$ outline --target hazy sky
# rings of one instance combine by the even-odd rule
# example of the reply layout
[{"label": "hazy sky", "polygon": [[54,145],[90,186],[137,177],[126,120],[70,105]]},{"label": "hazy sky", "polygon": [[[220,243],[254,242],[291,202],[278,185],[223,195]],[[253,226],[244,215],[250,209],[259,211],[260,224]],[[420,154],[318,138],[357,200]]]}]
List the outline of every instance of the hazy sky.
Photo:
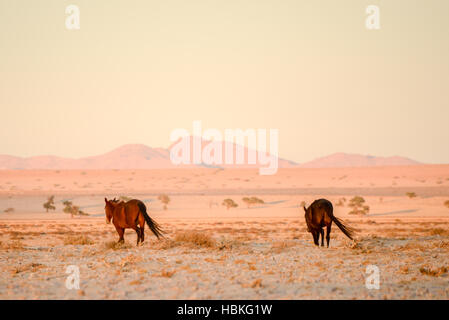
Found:
[{"label": "hazy sky", "polygon": [[[279,128],[279,156],[300,162],[339,151],[384,156],[399,155],[430,163],[449,163],[449,0],[395,0],[391,1],[359,0],[156,0],[128,1],[122,0],[41,0],[0,0],[0,106],[1,110],[0,153],[21,156],[48,154],[77,157],[100,154],[126,143],[141,143],[155,147],[168,147],[170,132],[177,127],[192,130],[192,120],[201,120],[204,128]],[[80,30],[67,30],[65,7],[74,3],[80,7]],[[371,4],[380,6],[380,30],[365,29],[366,7]]]}]

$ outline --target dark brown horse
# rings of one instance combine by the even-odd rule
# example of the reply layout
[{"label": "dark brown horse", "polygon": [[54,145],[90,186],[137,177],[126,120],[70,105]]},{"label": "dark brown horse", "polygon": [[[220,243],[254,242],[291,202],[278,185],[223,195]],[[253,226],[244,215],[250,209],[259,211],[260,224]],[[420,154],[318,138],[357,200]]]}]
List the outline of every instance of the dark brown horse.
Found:
[{"label": "dark brown horse", "polygon": [[126,202],[115,200],[109,200],[105,197],[105,211],[107,224],[112,221],[119,235],[119,242],[124,242],[124,232],[127,227],[135,230],[137,234],[137,245],[144,242],[144,227],[146,222],[151,230],[159,240],[159,237],[163,237],[163,232],[159,225],[152,219],[148,216],[145,205],[142,201],[135,199],[130,200]]},{"label": "dark brown horse", "polygon": [[312,233],[313,238],[315,245],[319,246],[319,237],[321,234],[321,246],[324,246],[324,232],[323,228],[326,227],[327,229],[326,239],[327,243],[327,247],[329,247],[330,237],[332,222],[334,222],[340,229],[349,239],[353,240],[354,229],[344,225],[340,219],[336,218],[333,214],[333,207],[331,202],[325,199],[319,199],[315,200],[307,209],[304,205],[305,217],[306,223],[308,228],[308,232]]}]

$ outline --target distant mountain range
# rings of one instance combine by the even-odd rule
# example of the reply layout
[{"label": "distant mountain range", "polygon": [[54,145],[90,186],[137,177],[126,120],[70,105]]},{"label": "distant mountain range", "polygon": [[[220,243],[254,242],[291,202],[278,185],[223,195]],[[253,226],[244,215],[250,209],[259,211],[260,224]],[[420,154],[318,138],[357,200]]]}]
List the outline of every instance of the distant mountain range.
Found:
[{"label": "distant mountain range", "polygon": [[[101,155],[75,159],[52,156],[38,156],[25,158],[6,155],[0,155],[0,169],[53,169],[156,169],[179,168],[210,167],[233,168],[257,168],[261,165],[255,164],[256,165],[241,164],[212,166],[204,163],[198,164],[188,164],[174,165],[170,159],[170,150],[173,145],[168,148],[153,148],[140,144],[130,144],[122,146],[107,153]],[[414,165],[418,165],[422,163],[403,157],[377,157],[354,154],[336,153],[331,155],[313,160],[302,164],[298,164],[292,161],[278,158],[278,168],[292,168],[296,167],[303,168],[346,167],[392,166]],[[248,149],[244,146],[245,163],[248,155]],[[202,149],[211,142],[202,140]],[[236,144],[224,143],[235,149]]]},{"label": "distant mountain range", "polygon": [[341,153],[335,153],[330,155],[323,157],[318,158],[308,162],[301,164],[300,167],[309,168],[319,168],[342,167],[363,167],[386,166],[395,166],[418,165],[423,164],[408,158],[396,156],[388,157],[379,157],[368,155],[353,154]]}]

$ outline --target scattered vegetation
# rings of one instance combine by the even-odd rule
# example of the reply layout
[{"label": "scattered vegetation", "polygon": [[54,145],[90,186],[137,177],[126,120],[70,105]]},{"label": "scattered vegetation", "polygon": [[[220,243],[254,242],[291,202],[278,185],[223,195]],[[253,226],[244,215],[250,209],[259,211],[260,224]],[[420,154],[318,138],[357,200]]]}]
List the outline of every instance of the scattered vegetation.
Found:
[{"label": "scattered vegetation", "polygon": [[279,253],[289,248],[294,247],[298,244],[297,243],[293,241],[284,240],[282,241],[277,241],[273,243],[272,242],[271,248],[275,253]]},{"label": "scattered vegetation", "polygon": [[250,284],[244,284],[246,283],[241,284],[242,287],[247,288],[259,288],[263,287],[262,282],[262,278],[261,280],[260,278],[255,280]]},{"label": "scattered vegetation", "polygon": [[109,241],[105,243],[104,244],[105,249],[119,250],[124,249],[128,249],[132,247],[132,245],[126,242],[122,242],[120,243],[116,241]]},{"label": "scattered vegetation", "polygon": [[5,249],[16,250],[20,250],[24,249],[24,244],[19,240],[15,240],[8,243],[0,243],[0,248]]},{"label": "scattered vegetation", "polygon": [[307,203],[306,205],[306,201],[302,201],[301,200],[300,205],[301,208],[306,207]]},{"label": "scattered vegetation", "polygon": [[11,213],[15,211],[14,208],[10,208],[12,207],[6,209],[5,208],[4,213]]},{"label": "scattered vegetation", "polygon": [[410,272],[410,270],[408,266],[401,266],[399,269],[399,273],[404,274],[409,274]]},{"label": "scattered vegetation", "polygon": [[241,200],[245,203],[246,203],[248,208],[252,205],[260,204],[264,204],[264,202],[263,200],[256,197],[245,197]]},{"label": "scattered vegetation", "polygon": [[444,202],[444,205],[449,208],[449,200],[448,200]]},{"label": "scattered vegetation", "polygon": [[49,197],[48,197],[46,202],[43,205],[43,206],[46,210],[47,214],[49,211],[50,210],[55,210],[56,208],[54,204],[54,195],[53,195]]},{"label": "scattered vegetation", "polygon": [[430,235],[436,235],[445,236],[449,236],[449,230],[448,230],[441,228],[435,228],[430,230]]},{"label": "scattered vegetation", "polygon": [[418,197],[416,196],[418,195],[414,192],[408,192],[407,191],[406,196],[410,198],[410,199]]},{"label": "scattered vegetation", "polygon": [[63,202],[64,207],[63,212],[71,214],[72,219],[76,215],[80,216],[82,215],[87,216],[88,214],[81,210],[80,210],[79,206],[73,205],[74,204],[70,201],[67,200]]},{"label": "scattered vegetation", "polygon": [[94,244],[94,241],[87,236],[85,235],[68,235],[64,240],[64,245],[90,245]]},{"label": "scattered vegetation", "polygon": [[242,246],[242,242],[239,241],[234,239],[220,239],[216,245],[216,247],[220,250],[231,250]]},{"label": "scattered vegetation", "polygon": [[232,208],[238,207],[238,204],[235,203],[232,199],[228,198],[226,199],[224,199],[222,203],[223,206],[227,206],[226,207],[228,211],[231,207]]},{"label": "scattered vegetation", "polygon": [[165,270],[161,271],[161,273],[151,275],[154,277],[163,277],[170,278],[177,272],[174,270],[172,271],[168,270]]},{"label": "scattered vegetation", "polygon": [[158,200],[160,200],[164,205],[163,209],[166,210],[167,210],[167,205],[169,204],[170,200],[171,200],[169,196],[165,194],[162,194],[158,196]]},{"label": "scattered vegetation", "polygon": [[437,268],[425,267],[421,267],[420,270],[421,274],[437,277],[444,274],[448,272],[449,270],[447,267],[443,266],[444,267]]},{"label": "scattered vegetation", "polygon": [[182,233],[177,233],[175,236],[175,242],[178,242],[192,244],[199,247],[205,247],[210,248],[215,247],[216,243],[214,239],[209,235],[204,233],[196,232],[180,232]]},{"label": "scattered vegetation", "polygon": [[369,211],[369,206],[365,205],[365,200],[364,198],[359,196],[355,196],[349,201],[348,206],[353,209],[349,212],[349,214],[364,215],[368,213]]},{"label": "scattered vegetation", "polygon": [[11,272],[12,274],[16,274],[28,271],[32,272],[36,272],[40,269],[46,267],[42,264],[38,263],[29,263],[29,264],[17,266],[13,267],[12,271]]}]

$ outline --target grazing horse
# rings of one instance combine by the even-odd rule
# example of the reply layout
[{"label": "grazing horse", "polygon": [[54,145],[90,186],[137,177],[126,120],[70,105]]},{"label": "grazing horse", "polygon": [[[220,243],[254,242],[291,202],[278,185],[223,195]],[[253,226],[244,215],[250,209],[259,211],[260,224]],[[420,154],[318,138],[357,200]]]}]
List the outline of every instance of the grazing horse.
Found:
[{"label": "grazing horse", "polygon": [[308,232],[312,233],[313,238],[315,245],[319,246],[319,237],[321,233],[321,246],[324,246],[324,232],[323,228],[327,226],[326,242],[327,240],[327,247],[329,247],[331,227],[333,221],[340,229],[349,239],[353,240],[354,229],[344,225],[340,219],[336,218],[333,214],[333,207],[331,202],[325,199],[319,199],[315,200],[307,209],[304,205],[305,217],[306,223],[308,228]]},{"label": "grazing horse", "polygon": [[152,219],[148,216],[145,205],[142,201],[135,199],[130,200],[126,202],[117,200],[115,198],[112,200],[105,199],[105,204],[106,222],[109,223],[112,221],[120,237],[118,242],[124,242],[124,232],[127,227],[135,230],[137,234],[137,245],[144,242],[144,227],[146,222],[151,230],[158,239],[162,236],[163,238],[163,232],[159,225]]}]

